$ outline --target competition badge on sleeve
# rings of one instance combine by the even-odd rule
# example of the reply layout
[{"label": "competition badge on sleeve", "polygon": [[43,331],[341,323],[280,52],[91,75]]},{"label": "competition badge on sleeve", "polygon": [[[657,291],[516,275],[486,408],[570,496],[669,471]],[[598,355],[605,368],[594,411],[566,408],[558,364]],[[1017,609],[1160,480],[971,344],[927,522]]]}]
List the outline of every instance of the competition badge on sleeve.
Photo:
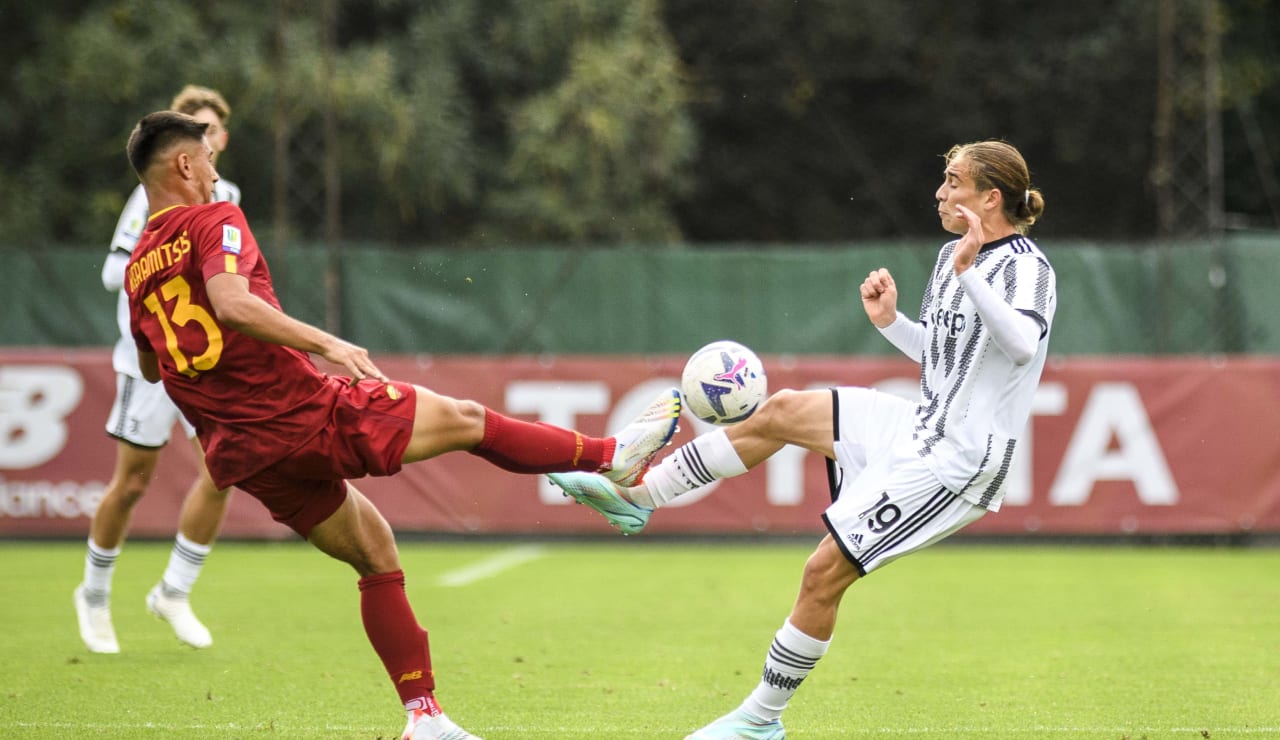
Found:
[{"label": "competition badge on sleeve", "polygon": [[223,224],[222,249],[225,253],[225,271],[233,274],[237,273],[237,262],[236,257],[241,253],[241,231],[236,227],[229,224]]}]

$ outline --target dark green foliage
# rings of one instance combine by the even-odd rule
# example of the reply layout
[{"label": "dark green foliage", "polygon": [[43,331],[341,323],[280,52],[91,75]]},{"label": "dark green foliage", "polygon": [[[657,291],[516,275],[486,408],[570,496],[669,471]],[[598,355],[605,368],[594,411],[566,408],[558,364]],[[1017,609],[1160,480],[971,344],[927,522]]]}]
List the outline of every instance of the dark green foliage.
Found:
[{"label": "dark green foliage", "polygon": [[[232,103],[232,144],[219,166],[245,193],[244,208],[265,237],[314,239],[326,233],[325,171],[337,172],[337,236],[412,245],[820,242],[937,235],[931,204],[943,152],[956,141],[1002,137],[1022,148],[1049,203],[1040,236],[1143,239],[1156,234],[1152,172],[1156,74],[1156,1],[1118,0],[1029,5],[1025,1],[886,3],[869,0],[721,3],[686,0],[475,0],[186,3],[178,0],[52,0],[0,5],[6,40],[0,62],[0,221],[7,244],[71,243],[101,248],[134,181],[121,151],[131,124],[191,81],[220,89]],[[1280,221],[1280,14],[1269,0],[1237,0],[1217,6],[1223,20],[1223,135],[1226,206],[1233,225],[1273,227]],[[324,111],[331,110],[338,135],[326,151]],[[332,7],[332,42],[326,41],[326,8]]]}]

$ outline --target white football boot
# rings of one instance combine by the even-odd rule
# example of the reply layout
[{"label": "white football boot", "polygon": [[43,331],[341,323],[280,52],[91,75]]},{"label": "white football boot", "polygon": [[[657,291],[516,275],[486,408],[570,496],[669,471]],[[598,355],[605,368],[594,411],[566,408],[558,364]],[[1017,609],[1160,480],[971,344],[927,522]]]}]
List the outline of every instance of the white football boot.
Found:
[{"label": "white football boot", "polygon": [[482,740],[482,739],[460,728],[443,713],[432,715],[423,710],[413,710],[402,734],[402,740]]},{"label": "white football boot", "polygon": [[194,614],[187,598],[174,598],[166,595],[162,582],[153,587],[146,597],[146,607],[148,612],[169,623],[180,641],[194,648],[206,648],[212,645],[212,638],[209,631]]},{"label": "white football boot", "polygon": [[634,420],[614,435],[616,445],[609,469],[602,474],[621,487],[631,487],[639,484],[657,453],[669,443],[679,428],[678,423],[682,408],[682,401],[679,389],[671,388],[664,391]]},{"label": "white football boot", "polygon": [[99,605],[91,605],[85,595],[83,583],[74,590],[73,599],[77,615],[81,638],[88,649],[93,653],[118,654],[120,650],[112,622],[109,601]]}]

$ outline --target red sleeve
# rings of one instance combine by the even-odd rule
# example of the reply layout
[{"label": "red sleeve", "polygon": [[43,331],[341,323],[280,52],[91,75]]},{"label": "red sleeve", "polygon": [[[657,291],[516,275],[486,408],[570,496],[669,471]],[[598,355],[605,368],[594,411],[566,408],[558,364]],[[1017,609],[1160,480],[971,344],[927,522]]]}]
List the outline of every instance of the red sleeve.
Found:
[{"label": "red sleeve", "polygon": [[228,202],[214,204],[196,228],[200,231],[198,238],[192,239],[200,251],[199,258],[203,277],[205,281],[215,275],[223,273],[239,274],[249,278],[261,257],[260,251],[243,213],[239,207]]}]

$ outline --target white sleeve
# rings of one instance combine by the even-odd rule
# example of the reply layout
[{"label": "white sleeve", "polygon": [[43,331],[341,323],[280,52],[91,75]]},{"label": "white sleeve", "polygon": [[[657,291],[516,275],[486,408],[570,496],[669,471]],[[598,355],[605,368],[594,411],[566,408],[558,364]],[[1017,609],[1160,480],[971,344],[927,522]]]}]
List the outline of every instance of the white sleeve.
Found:
[{"label": "white sleeve", "polygon": [[923,324],[912,320],[898,310],[895,320],[889,326],[879,329],[880,333],[896,347],[914,361],[918,362],[922,360],[925,338],[927,330]]},{"label": "white sleeve", "polygon": [[118,291],[123,287],[127,264],[130,258],[130,253],[113,249],[104,260],[101,277],[103,285],[108,291]]},{"label": "white sleeve", "polygon": [[220,179],[215,185],[214,201],[229,202],[239,206],[241,200],[241,189],[234,183],[224,179]]},{"label": "white sleeve", "polygon": [[124,276],[124,268],[146,224],[149,210],[145,191],[140,184],[131,194],[119,218],[111,242],[109,255],[104,261],[102,272],[102,281],[105,288],[110,291],[118,291],[123,284]]},{"label": "white sleeve", "polygon": [[1037,318],[1021,311],[1006,303],[984,279],[972,268],[958,275],[959,282],[974,305],[985,326],[991,331],[994,342],[1016,365],[1023,365],[1030,361],[1035,355],[1040,338],[1044,335],[1043,326]]}]

